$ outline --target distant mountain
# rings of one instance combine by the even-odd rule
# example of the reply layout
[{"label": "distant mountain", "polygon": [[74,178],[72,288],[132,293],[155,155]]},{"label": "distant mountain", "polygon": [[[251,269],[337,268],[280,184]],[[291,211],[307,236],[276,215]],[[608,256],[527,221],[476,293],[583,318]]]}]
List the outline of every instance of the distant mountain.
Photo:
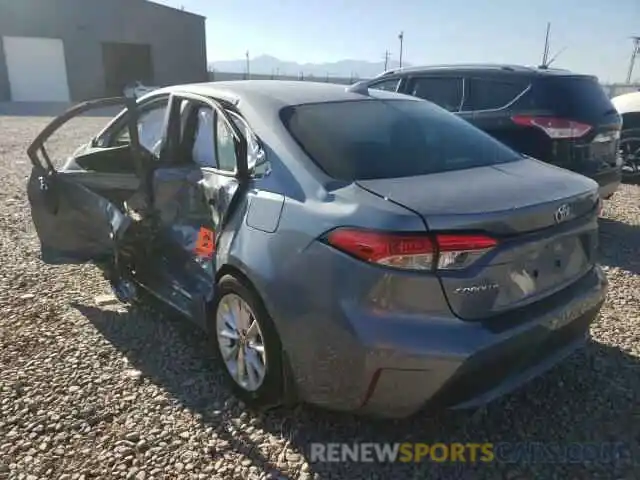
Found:
[{"label": "distant mountain", "polygon": [[[384,61],[374,62],[347,59],[335,62],[323,63],[300,63],[288,61],[284,61],[269,55],[262,55],[250,59],[250,69],[251,73],[271,75],[298,75],[302,72],[306,76],[312,75],[318,77],[324,77],[328,75],[334,77],[347,77],[356,76],[362,78],[370,78],[384,71]],[[246,59],[209,62],[209,69],[221,72],[240,73],[246,73]],[[394,61],[389,61],[387,68],[396,68],[399,64]]]}]

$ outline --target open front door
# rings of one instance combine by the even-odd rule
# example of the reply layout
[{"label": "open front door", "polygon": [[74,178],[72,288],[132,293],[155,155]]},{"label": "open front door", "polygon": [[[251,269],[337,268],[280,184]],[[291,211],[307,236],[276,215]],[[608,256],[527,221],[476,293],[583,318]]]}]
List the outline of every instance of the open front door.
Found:
[{"label": "open front door", "polygon": [[[27,153],[34,166],[28,184],[28,194],[33,222],[41,244],[41,256],[44,263],[55,264],[97,262],[107,262],[113,257],[116,243],[131,221],[123,209],[124,202],[141,194],[139,148],[137,142],[137,126],[135,100],[124,98],[110,98],[83,103],[69,110],[55,119],[41,132],[28,149]],[[64,125],[72,119],[88,114],[95,109],[104,109],[110,107],[129,107],[131,145],[114,148],[81,148],[69,159],[65,167],[55,168],[45,145],[50,138]],[[82,162],[76,161],[80,158],[92,160],[87,164],[98,164],[111,161],[130,162],[130,171],[117,172],[86,169],[81,167]]]}]

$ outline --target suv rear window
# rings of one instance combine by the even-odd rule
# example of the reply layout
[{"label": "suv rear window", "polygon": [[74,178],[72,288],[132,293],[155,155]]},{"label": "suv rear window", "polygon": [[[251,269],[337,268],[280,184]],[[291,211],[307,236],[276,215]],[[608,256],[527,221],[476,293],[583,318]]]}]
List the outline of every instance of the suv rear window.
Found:
[{"label": "suv rear window", "polygon": [[535,82],[533,88],[535,106],[539,108],[551,110],[558,115],[577,119],[586,118],[598,118],[610,112],[614,108],[609,98],[603,88],[596,79],[589,77],[559,77],[541,79]]},{"label": "suv rear window", "polygon": [[331,177],[347,181],[414,176],[497,164],[517,160],[522,156],[460,118],[426,102],[410,100],[360,100],[356,101],[311,104],[289,107],[282,110],[281,117],[288,131],[315,163]]}]

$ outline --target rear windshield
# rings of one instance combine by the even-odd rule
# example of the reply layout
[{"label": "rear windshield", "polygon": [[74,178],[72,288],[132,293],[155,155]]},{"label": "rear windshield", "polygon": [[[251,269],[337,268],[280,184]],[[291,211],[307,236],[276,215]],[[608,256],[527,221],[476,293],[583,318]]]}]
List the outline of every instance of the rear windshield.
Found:
[{"label": "rear windshield", "polygon": [[285,108],[281,113],[282,120],[293,137],[317,165],[333,178],[348,181],[414,176],[497,164],[517,160],[520,155],[460,118],[427,102],[408,100],[364,100],[356,101],[309,104]]},{"label": "rear windshield", "polygon": [[579,119],[596,119],[611,112],[614,107],[606,93],[597,80],[589,77],[559,77],[542,79],[535,83],[534,88],[535,101],[538,108],[550,110],[559,115]]}]

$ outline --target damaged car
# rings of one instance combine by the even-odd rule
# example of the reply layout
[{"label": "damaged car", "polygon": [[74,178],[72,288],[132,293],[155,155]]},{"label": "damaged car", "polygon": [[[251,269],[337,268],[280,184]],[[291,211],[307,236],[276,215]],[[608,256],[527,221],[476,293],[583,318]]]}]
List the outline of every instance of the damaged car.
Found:
[{"label": "damaged car", "polygon": [[[607,282],[597,262],[597,221],[601,202],[596,181],[519,154],[465,121],[427,101],[395,93],[313,82],[239,81],[166,87],[143,96],[96,100],[76,106],[49,124],[27,150],[34,167],[27,187],[32,216],[41,245],[41,259],[50,265],[93,263],[103,271],[118,298],[128,304],[156,299],[207,332],[229,385],[248,406],[267,407],[304,401],[328,408],[389,417],[404,417],[427,407],[470,408],[491,401],[552,367],[583,344],[606,296]],[[56,169],[47,149],[48,141],[66,122],[102,107],[123,107],[107,126]]]}]

